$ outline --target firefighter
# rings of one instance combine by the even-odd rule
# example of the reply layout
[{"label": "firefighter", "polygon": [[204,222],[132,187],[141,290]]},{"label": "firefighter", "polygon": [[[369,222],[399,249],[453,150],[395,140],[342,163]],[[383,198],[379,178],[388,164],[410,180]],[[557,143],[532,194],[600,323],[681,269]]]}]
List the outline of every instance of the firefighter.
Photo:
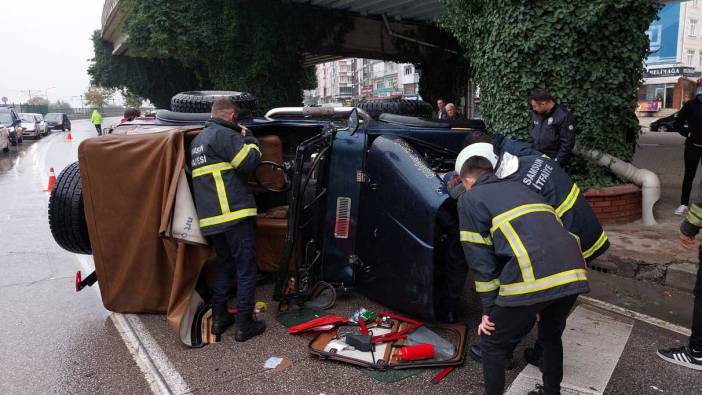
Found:
[{"label": "firefighter", "polygon": [[228,312],[229,287],[235,277],[237,284],[237,308],[235,340],[241,342],[265,332],[265,322],[253,319],[256,275],[255,242],[255,218],[257,214],[256,203],[247,186],[248,177],[256,168],[261,158],[258,142],[243,125],[237,124],[238,108],[227,98],[219,98],[213,103],[210,120],[206,122],[204,130],[191,142],[190,150],[193,186],[199,222],[203,235],[210,236],[218,258],[212,290],[213,296],[213,315],[212,334],[220,335],[235,322],[235,317]]},{"label": "firefighter", "polygon": [[[543,350],[543,386],[530,394],[559,394],[563,371],[563,352],[561,339],[567,317],[579,294],[589,291],[585,262],[576,236],[565,230],[556,211],[538,194],[520,183],[498,179],[493,170],[498,160],[489,144],[479,143],[463,150],[457,158],[456,169],[466,190],[458,200],[461,242],[475,280],[475,286],[482,302],[482,319],[478,329],[482,351],[483,372],[487,394],[502,394],[504,389],[506,358],[534,325],[538,314],[539,337]],[[479,150],[485,151],[483,155],[474,155],[469,151]]]},{"label": "firefighter", "polygon": [[[609,242],[605,232],[581,191],[564,170],[548,157],[541,155],[532,155],[516,156],[508,151],[496,150],[493,144],[490,149],[497,152],[498,159],[495,173],[498,178],[522,183],[538,193],[555,209],[568,231],[577,235],[580,241],[583,256],[588,263],[601,255],[609,248]],[[445,176],[450,195],[457,199],[464,190],[460,178],[453,171]],[[477,150],[464,150],[463,152],[476,154]]]},{"label": "firefighter", "polygon": [[[497,169],[496,174],[498,178],[522,183],[541,195],[554,209],[562,221],[565,228],[578,237],[583,257],[588,263],[604,253],[609,247],[609,241],[599,221],[578,187],[561,167],[543,155],[529,155],[517,157],[506,151],[502,151],[496,164]],[[539,366],[541,357],[541,348],[538,341],[534,346],[526,349],[524,354],[526,361]],[[448,183],[451,195],[457,199],[465,189],[460,181],[460,177],[452,175]],[[481,362],[481,352],[478,345],[471,345],[470,350],[470,355],[476,362]],[[483,146],[487,155],[496,151],[495,146],[489,147]],[[480,155],[480,150],[463,150],[471,155]],[[460,276],[462,272],[455,269],[453,277]],[[486,138],[475,138],[471,141],[486,141]],[[454,280],[447,288],[459,282]]]}]

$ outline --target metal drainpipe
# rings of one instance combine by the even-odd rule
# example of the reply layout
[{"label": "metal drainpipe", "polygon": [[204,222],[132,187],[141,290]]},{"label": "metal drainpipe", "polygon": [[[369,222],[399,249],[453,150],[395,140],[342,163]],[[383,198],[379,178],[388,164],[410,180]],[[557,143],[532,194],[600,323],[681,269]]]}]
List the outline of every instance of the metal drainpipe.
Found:
[{"label": "metal drainpipe", "polygon": [[657,175],[651,171],[646,169],[639,169],[630,163],[621,160],[605,153],[595,150],[589,150],[576,146],[573,151],[586,158],[590,159],[607,168],[615,174],[623,178],[628,180],[641,187],[642,191],[642,216],[643,224],[648,226],[657,224],[653,214],[653,208],[655,204],[660,198],[661,192],[660,181]]}]

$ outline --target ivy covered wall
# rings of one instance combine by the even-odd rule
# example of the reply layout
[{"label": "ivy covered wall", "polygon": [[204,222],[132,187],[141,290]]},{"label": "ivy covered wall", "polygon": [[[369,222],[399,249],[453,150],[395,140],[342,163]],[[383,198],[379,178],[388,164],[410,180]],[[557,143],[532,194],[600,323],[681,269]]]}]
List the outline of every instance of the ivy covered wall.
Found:
[{"label": "ivy covered wall", "polygon": [[[528,92],[535,88],[546,88],[562,103],[571,109],[577,116],[577,141],[584,146],[604,151],[626,160],[632,158],[639,130],[635,110],[638,86],[649,44],[645,31],[656,16],[659,4],[650,0],[594,0],[584,1],[562,0],[500,0],[445,0],[449,12],[440,24],[455,36],[463,47],[475,81],[480,87],[482,113],[491,129],[521,138],[526,138],[530,110],[527,100]],[[594,185],[607,181],[598,166],[584,166],[580,163],[575,170],[579,177]]]},{"label": "ivy covered wall", "polygon": [[[94,84],[117,88],[128,87],[131,91],[150,99],[160,107],[164,107],[165,99],[179,91],[210,88],[251,92],[257,96],[261,109],[302,103],[302,90],[315,87],[311,71],[302,66],[302,52],[323,43],[328,46],[340,41],[346,31],[352,27],[349,17],[326,9],[307,7],[274,0],[122,0],[120,6],[126,12],[122,29],[129,37],[126,43],[131,60],[124,56],[111,57],[106,53],[111,47],[109,43],[95,42],[96,54],[90,73]],[[134,80],[134,70],[138,70],[142,73]]]}]

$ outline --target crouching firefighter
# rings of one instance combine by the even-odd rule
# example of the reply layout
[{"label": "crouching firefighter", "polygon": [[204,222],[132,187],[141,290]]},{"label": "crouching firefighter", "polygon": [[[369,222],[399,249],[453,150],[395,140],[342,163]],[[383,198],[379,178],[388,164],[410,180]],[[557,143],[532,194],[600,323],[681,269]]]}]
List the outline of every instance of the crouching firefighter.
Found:
[{"label": "crouching firefighter", "polygon": [[460,197],[458,203],[461,239],[465,255],[475,279],[475,287],[482,301],[482,319],[478,328],[482,353],[483,372],[487,394],[502,394],[504,389],[506,360],[516,346],[531,330],[539,313],[539,340],[543,349],[542,369],[544,386],[530,393],[559,394],[563,371],[563,350],[561,340],[567,317],[579,294],[589,291],[586,268],[577,237],[566,230],[554,208],[541,196],[521,183],[499,179],[493,172],[498,158],[494,153],[489,157],[460,155],[455,165],[466,191]]},{"label": "crouching firefighter", "polygon": [[220,98],[213,103],[210,120],[206,122],[204,130],[191,142],[191,162],[194,196],[202,234],[210,237],[218,257],[213,284],[213,315],[212,334],[220,335],[235,322],[235,316],[228,313],[227,306],[230,285],[235,277],[237,284],[237,308],[235,340],[241,342],[265,332],[265,323],[254,319],[253,312],[255,301],[255,285],[257,270],[255,254],[255,219],[257,212],[255,199],[247,186],[248,175],[256,169],[261,157],[258,142],[245,127],[237,124],[238,108],[227,98]]}]

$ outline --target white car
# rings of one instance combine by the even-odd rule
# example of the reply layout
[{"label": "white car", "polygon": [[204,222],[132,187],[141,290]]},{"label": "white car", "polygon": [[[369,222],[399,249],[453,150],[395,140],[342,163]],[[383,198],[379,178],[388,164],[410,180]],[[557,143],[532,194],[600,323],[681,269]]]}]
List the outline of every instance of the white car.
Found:
[{"label": "white car", "polygon": [[47,133],[46,124],[41,114],[33,113],[22,113],[18,114],[21,119],[21,123],[23,130],[24,128],[23,135],[26,136],[32,136],[36,140],[37,140]]}]

